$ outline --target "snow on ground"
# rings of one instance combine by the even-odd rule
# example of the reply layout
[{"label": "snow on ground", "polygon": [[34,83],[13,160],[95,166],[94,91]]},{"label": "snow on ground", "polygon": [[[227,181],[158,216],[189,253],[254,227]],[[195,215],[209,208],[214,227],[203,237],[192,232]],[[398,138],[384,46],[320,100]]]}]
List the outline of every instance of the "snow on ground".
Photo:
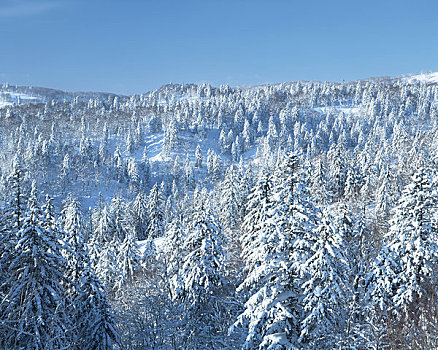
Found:
[{"label": "snow on ground", "polygon": [[149,245],[148,242],[150,241],[146,240],[140,240],[136,242],[138,243],[137,244],[138,248],[141,255],[142,256],[144,256],[145,252]]},{"label": "snow on ground", "polygon": [[[148,157],[151,162],[163,161],[162,150],[164,134],[162,131],[157,133],[147,133],[144,137],[144,145],[140,147],[133,152],[131,156],[136,159],[137,162],[141,161],[143,154],[144,148],[146,148]],[[119,140],[117,140],[119,145],[123,145],[123,143]],[[115,149],[115,144],[113,144],[111,149]]]},{"label": "snow on ground", "polygon": [[438,83],[438,72],[432,72],[430,73],[424,73],[413,75],[407,76],[403,78],[402,79],[403,82],[410,83],[415,83],[419,82],[428,83]]},{"label": "snow on ground", "polygon": [[28,103],[39,99],[36,97],[32,96],[22,93],[6,91],[0,91],[0,108],[9,107],[7,106],[17,105],[23,102]]},{"label": "snow on ground", "polygon": [[[148,156],[153,167],[153,163],[171,161],[178,155],[180,156],[182,162],[184,162],[188,153],[191,162],[195,162],[195,151],[198,144],[200,145],[203,155],[203,164],[205,165],[208,148],[219,154],[220,152],[218,141],[219,137],[219,131],[215,129],[213,130],[209,130],[205,138],[201,138],[197,134],[187,131],[182,131],[179,133],[178,146],[171,151],[169,155],[165,155],[162,151],[164,134],[164,132],[148,134],[145,137],[145,143]],[[138,161],[141,161],[143,149],[139,149],[131,155]]]},{"label": "snow on ground", "polygon": [[14,105],[12,103],[0,100],[0,108],[2,108]]},{"label": "snow on ground", "polygon": [[362,111],[361,107],[343,106],[330,106],[326,107],[317,107],[313,109],[323,114],[325,114],[337,112],[342,112],[345,114],[357,114],[361,112]]},{"label": "snow on ground", "polygon": [[154,244],[157,251],[163,251],[164,247],[164,246],[166,243],[166,237],[159,237],[154,240]]},{"label": "snow on ground", "polygon": [[[115,135],[111,135],[108,142],[108,150],[109,154],[113,154],[117,146],[119,146],[121,155],[125,159],[133,157],[137,163],[141,162],[145,147],[151,166],[151,172],[152,178],[151,186],[156,182],[161,183],[161,181],[169,177],[173,165],[173,161],[178,154],[183,167],[188,154],[190,163],[195,164],[195,151],[198,144],[201,148],[203,156],[202,168],[194,168],[195,182],[203,182],[207,174],[207,169],[206,162],[209,148],[221,157],[226,167],[231,163],[231,157],[228,155],[221,154],[219,142],[218,141],[220,133],[218,129],[213,129],[208,131],[202,137],[198,134],[190,131],[180,131],[178,139],[178,146],[171,150],[167,156],[163,151],[164,132],[149,133],[145,132],[143,140],[143,144],[128,156],[126,153],[126,143],[123,137]],[[83,189],[83,184],[79,183],[72,188],[72,192],[81,193],[81,204],[84,209],[90,209],[95,206],[101,195],[104,200],[108,201],[118,193],[127,190],[126,185],[115,181],[103,182],[100,180],[89,188]],[[255,157],[257,147],[250,147],[242,156],[245,161]],[[100,138],[96,137],[93,141],[95,147],[99,147]],[[64,194],[60,196],[63,198]]]},{"label": "snow on ground", "polygon": [[[152,186],[155,182],[159,183],[168,175],[173,164],[174,158],[179,155],[182,167],[188,153],[191,164],[195,163],[195,151],[198,144],[200,145],[203,155],[202,169],[195,169],[195,175],[196,181],[201,181],[205,178],[207,169],[206,168],[207,150],[211,149],[218,154],[220,154],[220,148],[218,140],[219,136],[219,130],[215,129],[208,131],[204,139],[189,131],[182,131],[179,135],[179,143],[177,147],[171,151],[169,155],[164,155],[163,150],[164,132],[148,133],[144,134],[144,141],[143,145],[137,148],[129,157],[134,158],[136,162],[140,163],[143,156],[144,147],[146,148],[148,157],[151,165],[152,181]],[[86,190],[80,190],[80,183],[77,191],[81,191],[82,204],[83,208],[91,208],[95,206],[101,193],[103,199],[108,201],[119,191],[124,191],[125,185],[112,181],[108,183],[99,182],[97,185]],[[109,154],[113,154],[118,145],[123,156],[126,160],[126,147],[125,140],[119,136],[111,136],[108,143]],[[244,156],[245,160],[255,154],[255,148],[245,152]],[[222,159],[227,163],[229,160],[227,156],[221,155]],[[97,138],[94,145],[98,147],[99,142]]]},{"label": "snow on ground", "polygon": [[[147,253],[147,250],[150,249],[150,241],[148,240],[140,240],[136,242],[141,256],[145,256],[145,253]],[[155,239],[154,240],[154,246],[156,250],[157,253],[162,252],[163,252],[165,244],[166,244],[166,238],[165,236],[163,237],[159,237]]]},{"label": "snow on ground", "polygon": [[160,162],[164,160],[163,157],[162,150],[164,138],[164,131],[159,133],[150,134],[145,138],[145,142],[148,156],[151,162]]}]

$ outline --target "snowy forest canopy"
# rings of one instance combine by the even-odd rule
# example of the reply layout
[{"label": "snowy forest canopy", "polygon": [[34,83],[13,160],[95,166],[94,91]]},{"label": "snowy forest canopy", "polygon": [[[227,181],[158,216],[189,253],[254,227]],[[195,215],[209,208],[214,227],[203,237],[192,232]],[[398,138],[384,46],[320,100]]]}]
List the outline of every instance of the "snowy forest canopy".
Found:
[{"label": "snowy forest canopy", "polygon": [[3,86],[0,102],[0,347],[7,349],[353,349],[437,349],[438,339],[438,84],[405,79],[373,79],[348,83],[301,82],[240,88],[188,84],[167,85],[154,92],[126,97],[109,94],[67,94]]}]

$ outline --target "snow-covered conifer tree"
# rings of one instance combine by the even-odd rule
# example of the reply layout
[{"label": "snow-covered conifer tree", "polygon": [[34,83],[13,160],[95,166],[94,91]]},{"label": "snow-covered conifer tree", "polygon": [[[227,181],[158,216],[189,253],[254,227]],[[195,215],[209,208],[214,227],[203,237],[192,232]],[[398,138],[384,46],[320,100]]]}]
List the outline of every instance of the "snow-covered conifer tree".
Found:
[{"label": "snow-covered conifer tree", "polygon": [[20,158],[16,156],[16,159],[14,159],[12,172],[7,179],[7,187],[10,192],[11,196],[9,199],[8,211],[6,214],[9,218],[12,227],[19,229],[21,224],[22,217],[24,213],[25,201],[26,201],[24,193],[23,184],[23,176],[24,176]]},{"label": "snow-covered conifer tree", "polygon": [[44,228],[44,218],[40,208],[31,199],[28,213],[23,218],[22,224],[18,233],[18,242],[9,260],[7,280],[2,281],[2,289],[6,288],[6,294],[0,302],[0,314],[2,333],[0,343],[3,348],[13,349],[17,348],[32,349],[63,348],[71,344],[72,338],[73,324],[69,310],[71,306],[71,302],[66,292],[66,286],[71,283],[65,276],[65,270],[66,262],[62,256],[63,247],[58,236],[60,232],[52,232]]},{"label": "snow-covered conifer tree", "polygon": [[[437,201],[436,194],[431,182],[430,174],[425,168],[421,168],[413,176],[411,182],[404,189],[398,205],[395,209],[394,215],[388,235],[390,241],[387,245],[387,249],[383,250],[374,264],[374,271],[375,285],[372,294],[378,300],[378,304],[383,306],[385,302],[384,298],[390,299],[395,312],[401,317],[414,317],[413,313],[423,312],[422,307],[432,291],[436,286],[436,263],[438,256],[438,247],[436,239],[436,230],[433,216]],[[382,265],[392,265],[393,269],[379,272]],[[385,290],[390,294],[382,295],[380,285],[385,286]]]},{"label": "snow-covered conifer tree", "polygon": [[179,298],[185,303],[185,318],[190,324],[186,337],[186,341],[198,349],[211,349],[216,347],[216,334],[221,331],[220,326],[226,316],[224,312],[221,296],[226,286],[225,269],[226,255],[224,249],[226,239],[217,220],[208,208],[203,206],[192,219],[192,223],[188,230],[183,249],[189,253],[183,258],[182,266],[180,270],[181,281]]},{"label": "snow-covered conifer tree", "polygon": [[149,196],[147,210],[148,208],[148,223],[148,238],[150,239],[160,237],[163,235],[164,229],[164,223],[163,200],[161,192],[157,183],[151,188]]},{"label": "snow-covered conifer tree", "polygon": [[239,186],[239,180],[237,174],[237,170],[235,166],[231,165],[227,170],[225,175],[224,180],[220,185],[221,190],[220,197],[220,201],[219,205],[221,209],[221,218],[223,223],[225,227],[230,228],[234,228],[239,221],[241,212],[241,194]]},{"label": "snow-covered conifer tree", "polygon": [[237,326],[246,326],[247,334],[243,349],[293,349],[298,347],[299,327],[301,311],[300,305],[299,274],[298,268],[301,264],[306,246],[302,247],[302,238],[313,229],[314,209],[305,197],[306,192],[300,179],[299,170],[299,161],[297,155],[289,154],[279,172],[274,189],[272,198],[274,202],[268,212],[255,240],[256,248],[253,253],[248,255],[250,266],[245,268],[248,272],[246,277],[239,289],[248,290],[250,295],[245,304],[245,308],[232,328],[233,331]]},{"label": "snow-covered conifer tree", "polygon": [[139,192],[130,206],[129,219],[129,223],[134,231],[136,236],[138,240],[143,240],[147,238],[148,220],[148,197],[143,192]]},{"label": "snow-covered conifer tree", "polygon": [[84,242],[85,230],[82,217],[81,206],[77,199],[69,197],[65,203],[63,212],[64,216],[64,230],[66,234],[65,240],[68,244],[70,249],[66,257],[68,262],[69,276],[74,283],[78,283],[81,272],[88,261],[88,254],[86,246]]},{"label": "snow-covered conifer tree", "polygon": [[113,314],[104,289],[100,281],[96,277],[91,269],[86,267],[83,272],[80,282],[80,294],[75,300],[79,312],[77,321],[77,325],[79,326],[76,344],[76,349],[87,350],[112,350],[114,345],[119,342],[119,336],[116,330],[116,326]]},{"label": "snow-covered conifer tree", "polygon": [[264,230],[267,221],[271,212],[273,203],[272,194],[272,185],[271,175],[266,171],[257,184],[253,188],[249,196],[247,207],[247,213],[243,220],[241,241],[242,251],[241,256],[245,266],[245,272],[248,274],[252,273],[257,264],[259,257],[258,250],[263,242],[260,239],[260,231]]},{"label": "snow-covered conifer tree", "polygon": [[304,238],[309,248],[308,258],[302,266],[304,276],[302,287],[304,295],[303,304],[305,318],[301,323],[300,343],[305,344],[311,348],[330,349],[336,347],[337,342],[342,339],[347,314],[348,294],[346,276],[348,276],[348,263],[343,254],[344,249],[343,238],[339,231],[335,228],[332,217],[323,212],[320,222],[316,229],[308,233]]},{"label": "snow-covered conifer tree", "polygon": [[118,250],[116,261],[117,265],[121,270],[121,277],[117,284],[119,287],[126,281],[130,281],[133,277],[135,272],[139,269],[141,258],[136,239],[134,234],[132,230],[128,230],[126,235]]},{"label": "snow-covered conifer tree", "polygon": [[186,239],[186,233],[183,224],[177,215],[166,227],[166,244],[164,248],[164,252],[166,256],[166,260],[167,264],[166,269],[166,273],[170,281],[171,298],[174,298],[181,293],[180,287],[182,286],[180,271],[183,263],[183,259],[187,252],[184,248],[184,243]]},{"label": "snow-covered conifer tree", "polygon": [[113,234],[112,223],[111,216],[106,206],[94,213],[95,215],[94,231],[88,243],[89,253],[92,268],[100,281],[107,287],[112,287],[120,278],[120,271],[117,265],[117,253],[121,242]]},{"label": "snow-covered conifer tree", "polygon": [[201,168],[202,166],[203,155],[202,152],[201,147],[198,145],[197,145],[195,153],[195,160],[196,158],[195,167],[197,168]]}]

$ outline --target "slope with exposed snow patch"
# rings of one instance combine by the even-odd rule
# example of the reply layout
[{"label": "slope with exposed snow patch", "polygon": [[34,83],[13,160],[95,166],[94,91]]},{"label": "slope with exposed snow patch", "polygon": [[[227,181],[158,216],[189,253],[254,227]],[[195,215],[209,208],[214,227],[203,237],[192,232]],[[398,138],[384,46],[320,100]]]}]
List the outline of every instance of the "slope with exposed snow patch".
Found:
[{"label": "slope with exposed snow patch", "polygon": [[438,72],[431,72],[427,73],[423,73],[407,76],[402,78],[402,81],[408,83],[416,83],[420,82],[425,83],[434,84],[438,83]]},{"label": "slope with exposed snow patch", "polygon": [[36,102],[39,98],[23,93],[7,91],[0,91],[0,108],[20,104],[24,102],[27,103]]}]

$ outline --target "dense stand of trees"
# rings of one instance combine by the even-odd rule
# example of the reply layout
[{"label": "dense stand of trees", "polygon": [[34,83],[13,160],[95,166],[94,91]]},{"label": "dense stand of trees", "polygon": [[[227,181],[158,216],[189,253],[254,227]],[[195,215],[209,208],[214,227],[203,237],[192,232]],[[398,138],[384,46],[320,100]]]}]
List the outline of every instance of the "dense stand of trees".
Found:
[{"label": "dense stand of trees", "polygon": [[438,87],[434,85],[378,80],[339,84],[303,82],[241,89],[203,85],[170,85],[145,95],[126,97],[113,96],[10,107],[0,110],[1,179],[0,256],[0,347],[10,349],[337,349],[436,349],[438,341],[438,207],[437,145]]}]

